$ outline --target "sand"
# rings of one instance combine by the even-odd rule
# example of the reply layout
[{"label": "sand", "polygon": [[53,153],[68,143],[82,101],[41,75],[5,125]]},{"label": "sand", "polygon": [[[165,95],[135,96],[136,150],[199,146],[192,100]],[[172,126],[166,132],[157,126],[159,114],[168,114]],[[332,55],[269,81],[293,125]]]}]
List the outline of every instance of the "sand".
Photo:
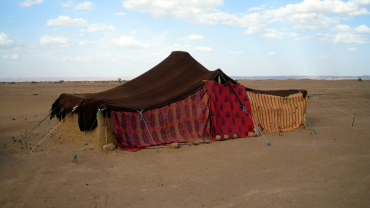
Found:
[{"label": "sand", "polygon": [[[44,83],[0,84],[0,207],[370,207],[370,81],[345,80],[327,81],[303,80],[268,80],[260,81],[240,80],[242,84],[255,89],[306,89],[318,99],[309,98],[307,112],[307,119],[317,130],[317,135],[311,135],[309,130],[302,127],[290,132],[266,134],[266,138],[271,142],[272,146],[267,146],[263,137],[242,138],[194,146],[182,145],[177,150],[166,146],[159,148],[159,153],[154,149],[147,149],[136,152],[127,152],[120,150],[105,152],[90,145],[83,145],[78,156],[79,163],[73,163],[73,158],[80,144],[74,141],[67,141],[56,137],[56,131],[52,132],[31,154],[29,147],[36,145],[46,133],[56,125],[55,119],[27,144],[12,141],[16,138],[47,111],[61,92],[74,93],[96,92],[115,87],[120,83]],[[352,127],[352,113],[357,113]]]}]

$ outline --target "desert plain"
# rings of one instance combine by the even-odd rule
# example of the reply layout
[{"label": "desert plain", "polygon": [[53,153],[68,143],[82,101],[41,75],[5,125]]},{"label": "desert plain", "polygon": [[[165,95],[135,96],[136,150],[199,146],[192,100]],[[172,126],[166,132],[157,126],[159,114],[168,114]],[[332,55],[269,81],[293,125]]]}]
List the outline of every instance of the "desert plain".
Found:
[{"label": "desert plain", "polygon": [[263,90],[284,89],[305,89],[316,98],[309,98],[307,110],[307,119],[317,132],[315,135],[303,127],[288,132],[265,134],[266,138],[273,146],[267,146],[264,137],[248,137],[197,145],[183,145],[178,149],[172,149],[167,146],[159,146],[159,152],[152,148],[144,149],[137,152],[129,152],[118,149],[109,152],[105,152],[91,144],[84,144],[78,154],[78,163],[74,162],[73,158],[81,142],[57,137],[57,129],[51,132],[31,154],[30,149],[55,127],[57,123],[54,119],[29,140],[27,144],[13,141],[48,111],[51,105],[60,93],[90,93],[106,90],[121,84],[117,82],[85,82],[0,84],[0,207],[6,208],[15,207],[211,207],[219,208],[234,207],[370,207],[370,80],[238,80],[247,87]]}]

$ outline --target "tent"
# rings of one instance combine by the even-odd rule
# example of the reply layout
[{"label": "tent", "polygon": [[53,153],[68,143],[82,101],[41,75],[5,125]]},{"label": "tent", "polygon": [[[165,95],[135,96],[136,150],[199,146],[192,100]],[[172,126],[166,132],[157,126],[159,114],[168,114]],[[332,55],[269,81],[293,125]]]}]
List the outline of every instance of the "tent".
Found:
[{"label": "tent", "polygon": [[[245,137],[259,129],[265,128],[256,122],[265,121],[256,115],[262,108],[252,109],[248,93],[253,94],[265,94],[269,93],[276,97],[286,96],[286,93],[299,93],[303,95],[302,91],[273,91],[265,92],[247,88],[239,84],[220,70],[210,71],[200,64],[188,52],[175,51],[157,65],[142,75],[128,82],[106,91],[88,94],[61,94],[52,106],[53,111],[52,116],[57,116],[61,122],[64,117],[64,123],[58,127],[58,135],[62,137],[73,137],[79,139],[92,130],[91,141],[95,141],[100,146],[113,141],[122,149],[133,151],[155,145],[169,144],[174,142],[185,143],[199,143],[215,140],[217,134],[223,140],[235,137]],[[303,120],[298,115],[298,119]]]},{"label": "tent", "polygon": [[250,90],[249,91],[247,87],[247,94],[250,99],[251,107],[253,113],[252,116],[253,119],[260,129],[265,133],[281,132],[290,131],[297,128],[302,125],[306,126],[307,123],[306,118],[306,110],[308,98],[306,90],[290,90],[268,91],[262,91]]}]

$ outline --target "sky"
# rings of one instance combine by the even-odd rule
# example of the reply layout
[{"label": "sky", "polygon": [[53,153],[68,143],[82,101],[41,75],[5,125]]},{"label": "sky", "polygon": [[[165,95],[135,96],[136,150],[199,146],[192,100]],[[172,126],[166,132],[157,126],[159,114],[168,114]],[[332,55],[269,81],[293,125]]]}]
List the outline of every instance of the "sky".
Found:
[{"label": "sky", "polygon": [[209,70],[221,69],[230,76],[355,76],[370,75],[370,0],[354,0],[344,1],[336,0],[272,1],[268,0],[254,1],[226,0],[109,0],[105,1],[47,0],[0,0],[0,77],[5,78],[38,77],[136,77],[150,69],[169,56],[172,51],[187,51],[199,62]]}]

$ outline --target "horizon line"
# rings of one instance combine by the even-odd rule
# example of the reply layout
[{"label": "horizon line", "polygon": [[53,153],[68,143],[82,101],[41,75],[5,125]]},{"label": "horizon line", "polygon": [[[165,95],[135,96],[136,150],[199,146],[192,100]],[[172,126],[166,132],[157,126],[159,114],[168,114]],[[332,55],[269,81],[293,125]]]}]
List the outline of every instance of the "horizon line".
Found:
[{"label": "horizon line", "polygon": [[[0,78],[0,82],[33,82],[31,81],[38,82],[48,82],[67,81],[71,82],[76,81],[119,81],[119,79],[122,81],[128,81],[137,78],[132,76],[102,77],[63,77],[60,76],[56,77],[25,77],[11,78],[13,77],[5,78]],[[301,75],[280,75],[276,76],[230,76],[231,78],[236,79],[253,79],[251,80],[260,79],[264,80],[269,79],[285,80],[289,79],[310,79],[314,80],[329,79],[370,79],[370,75],[352,76],[348,76],[326,75],[307,75],[309,76]]]}]

